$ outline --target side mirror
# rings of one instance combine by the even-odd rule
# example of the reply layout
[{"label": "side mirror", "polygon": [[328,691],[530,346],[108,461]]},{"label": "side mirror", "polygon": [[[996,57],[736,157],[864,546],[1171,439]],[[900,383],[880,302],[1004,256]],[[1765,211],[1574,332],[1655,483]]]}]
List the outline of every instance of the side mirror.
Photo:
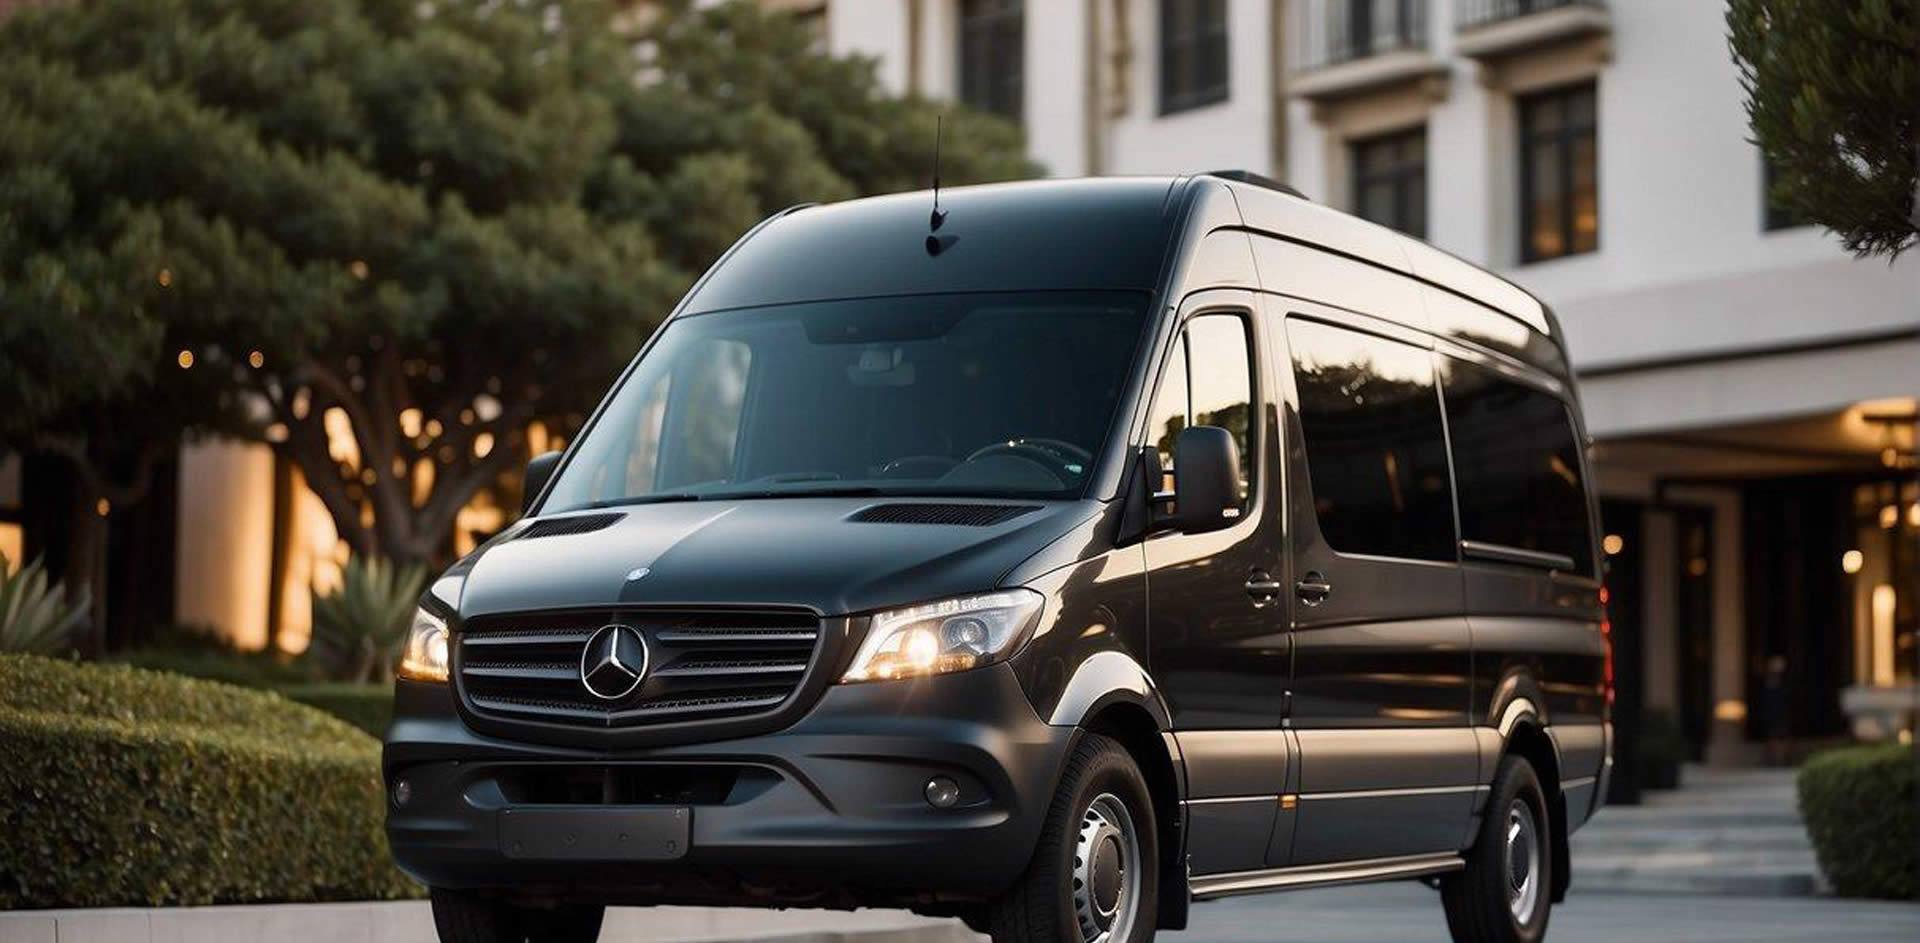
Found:
[{"label": "side mirror", "polygon": [[1173,522],[1181,531],[1191,534],[1220,530],[1233,524],[1240,515],[1239,460],[1236,441],[1228,430],[1215,426],[1194,426],[1182,430],[1177,437],[1174,450],[1175,508]]},{"label": "side mirror", "polygon": [[523,479],[523,491],[522,514],[526,513],[549,481],[563,454],[557,450],[536,456],[529,461]]}]

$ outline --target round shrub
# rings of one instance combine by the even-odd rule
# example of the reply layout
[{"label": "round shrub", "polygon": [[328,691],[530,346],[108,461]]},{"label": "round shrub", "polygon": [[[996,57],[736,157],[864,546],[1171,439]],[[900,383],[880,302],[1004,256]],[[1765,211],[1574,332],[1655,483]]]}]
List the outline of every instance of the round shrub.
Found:
[{"label": "round shrub", "polygon": [[1912,899],[1920,885],[1920,831],[1916,831],[1916,759],[1912,748],[1894,743],[1834,749],[1809,758],[1797,777],[1800,807],[1824,874],[1840,896]]},{"label": "round shrub", "polygon": [[34,656],[0,655],[0,798],[0,909],[63,906],[164,905],[391,898],[418,892],[390,863],[382,826],[383,800],[377,741],[340,720],[272,694],[116,665],[79,664]]},{"label": "round shrub", "polygon": [[308,684],[278,686],[274,690],[291,700],[317,708],[345,721],[375,737],[383,737],[392,719],[394,703],[394,690],[392,684],[341,682],[321,682]]}]

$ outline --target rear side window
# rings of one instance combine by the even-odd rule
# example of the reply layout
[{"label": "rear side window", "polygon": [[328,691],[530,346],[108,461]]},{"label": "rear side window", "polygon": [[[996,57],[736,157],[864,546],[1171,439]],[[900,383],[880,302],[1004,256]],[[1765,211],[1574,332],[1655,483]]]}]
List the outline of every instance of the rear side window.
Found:
[{"label": "rear side window", "polygon": [[1322,535],[1334,550],[1346,553],[1447,561],[1457,558],[1445,438],[1430,352],[1418,347],[1356,331],[1290,318],[1288,326],[1313,498]]},{"label": "rear side window", "polygon": [[1557,397],[1507,378],[1486,367],[1445,359],[1443,385],[1458,488],[1463,539],[1566,556],[1573,560],[1575,573],[1593,573],[1590,526],[1579,452],[1568,406]]}]

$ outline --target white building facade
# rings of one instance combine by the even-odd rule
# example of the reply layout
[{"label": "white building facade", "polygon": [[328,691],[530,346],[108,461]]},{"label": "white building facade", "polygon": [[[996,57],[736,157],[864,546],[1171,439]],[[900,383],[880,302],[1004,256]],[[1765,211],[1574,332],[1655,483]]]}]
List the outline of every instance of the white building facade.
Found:
[{"label": "white building facade", "polygon": [[1831,235],[1768,211],[1762,157],[1751,143],[1719,2],[1701,0],[786,0],[817,18],[830,51],[871,55],[892,91],[968,101],[1021,122],[1034,157],[1056,176],[1248,169],[1286,180],[1312,198],[1401,229],[1512,278],[1555,308],[1565,327],[1596,446],[1620,648],[1623,711],[1662,711],[1680,727],[1697,756],[1741,763],[1850,734],[1909,737],[1920,587],[1920,489],[1915,486],[1916,398],[1920,393],[1920,259],[1853,260]]}]

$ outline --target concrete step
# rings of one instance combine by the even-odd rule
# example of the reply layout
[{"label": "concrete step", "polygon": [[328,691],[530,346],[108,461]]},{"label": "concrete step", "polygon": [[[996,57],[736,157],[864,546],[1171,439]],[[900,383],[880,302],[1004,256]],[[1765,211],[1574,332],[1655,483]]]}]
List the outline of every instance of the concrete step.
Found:
[{"label": "concrete step", "polygon": [[1815,867],[1734,870],[1721,868],[1679,870],[1649,869],[1635,865],[1616,867],[1593,866],[1582,862],[1576,853],[1572,886],[1574,894],[1602,893],[1615,894],[1688,894],[1727,897],[1808,897],[1821,893],[1823,887]]},{"label": "concrete step", "polygon": [[1647,793],[1644,805],[1605,807],[1572,838],[1573,887],[1582,892],[1652,893],[1688,893],[1743,897],[1811,895],[1821,888],[1818,866],[1798,812],[1792,770],[1708,770],[1688,768],[1680,790]]}]

